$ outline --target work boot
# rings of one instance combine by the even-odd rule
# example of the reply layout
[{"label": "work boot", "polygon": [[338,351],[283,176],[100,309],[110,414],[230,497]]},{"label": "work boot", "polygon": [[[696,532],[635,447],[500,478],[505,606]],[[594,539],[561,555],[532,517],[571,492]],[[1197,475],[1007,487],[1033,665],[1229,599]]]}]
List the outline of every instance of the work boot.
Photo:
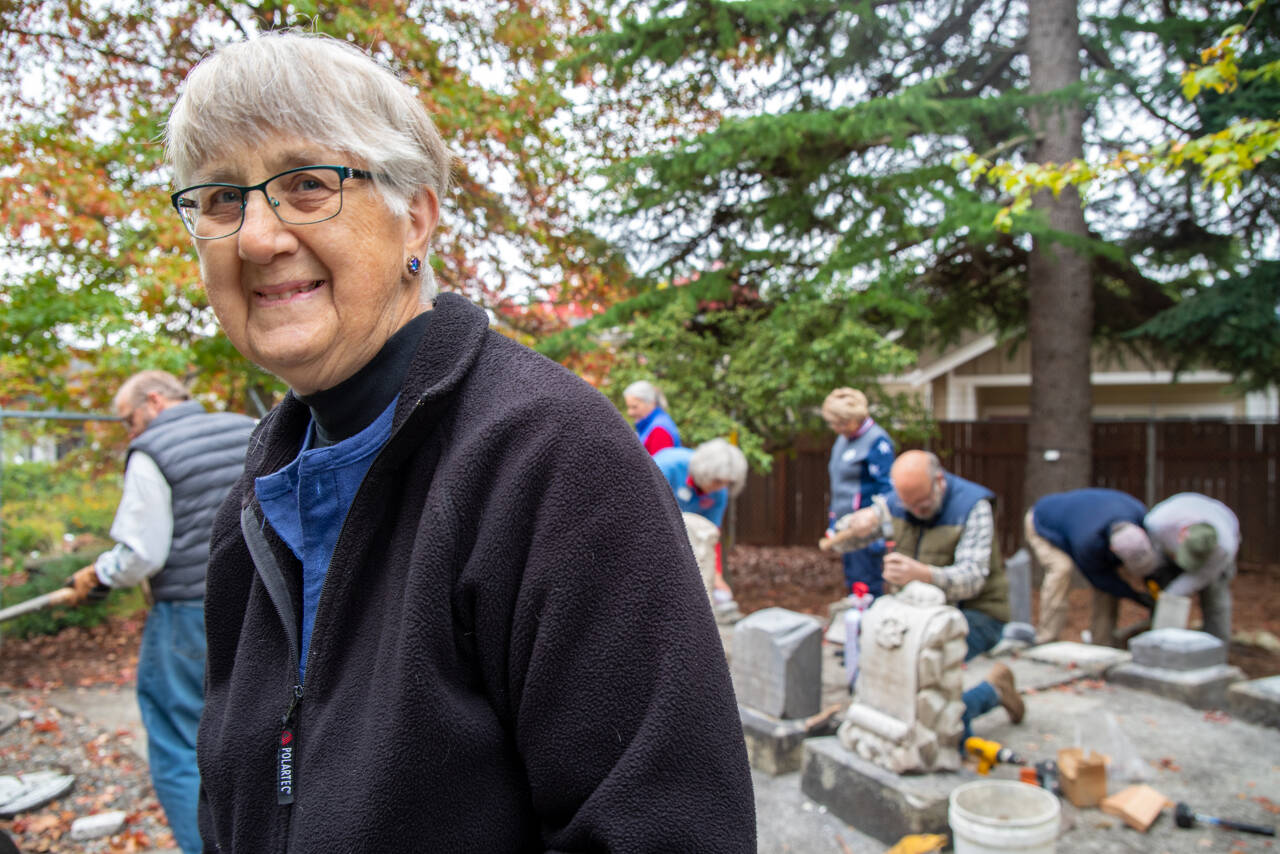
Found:
[{"label": "work boot", "polygon": [[992,668],[985,679],[995,688],[1000,705],[1006,710],[1012,723],[1017,724],[1022,721],[1025,711],[1024,703],[1016,688],[1012,671],[1004,663],[997,663]]}]

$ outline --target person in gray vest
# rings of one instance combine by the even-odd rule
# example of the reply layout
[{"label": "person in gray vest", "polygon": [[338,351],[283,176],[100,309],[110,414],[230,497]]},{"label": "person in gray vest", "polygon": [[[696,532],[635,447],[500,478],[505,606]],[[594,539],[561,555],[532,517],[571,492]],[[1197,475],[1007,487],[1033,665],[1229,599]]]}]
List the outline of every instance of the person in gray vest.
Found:
[{"label": "person in gray vest", "polygon": [[131,376],[116,394],[114,406],[130,437],[121,501],[109,532],[117,545],[72,575],[69,584],[81,602],[94,592],[149,583],[153,603],[143,634],[137,670],[138,701],[148,738],[148,752],[152,782],[179,846],[187,854],[202,851],[197,822],[199,779],[195,754],[197,729],[203,706],[203,679],[206,648],[203,603],[212,519],[220,503],[242,473],[249,437],[255,422],[244,415],[206,411],[172,374],[151,369]]}]

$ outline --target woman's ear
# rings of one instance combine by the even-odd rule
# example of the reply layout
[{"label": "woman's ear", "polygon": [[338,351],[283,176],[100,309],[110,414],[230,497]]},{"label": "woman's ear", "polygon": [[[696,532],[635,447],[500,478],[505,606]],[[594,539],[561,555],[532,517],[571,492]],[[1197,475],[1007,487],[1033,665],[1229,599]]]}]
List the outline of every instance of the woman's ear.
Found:
[{"label": "woman's ear", "polygon": [[424,187],[410,200],[406,225],[405,240],[407,254],[425,258],[429,254],[427,248],[439,219],[439,203],[436,195],[431,189]]}]

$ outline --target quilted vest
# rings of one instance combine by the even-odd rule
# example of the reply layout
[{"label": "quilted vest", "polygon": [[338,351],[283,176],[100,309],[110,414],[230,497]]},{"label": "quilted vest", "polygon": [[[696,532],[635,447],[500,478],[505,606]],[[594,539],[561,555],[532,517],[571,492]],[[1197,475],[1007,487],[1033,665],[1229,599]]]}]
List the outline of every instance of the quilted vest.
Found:
[{"label": "quilted vest", "polygon": [[198,401],[187,401],[165,408],[129,446],[129,452],[140,451],[152,458],[169,484],[172,496],[173,532],[168,557],[163,567],[150,580],[152,593],[157,601],[203,598],[211,525],[218,507],[242,472],[249,438],[255,422],[247,416],[226,412],[208,413]]},{"label": "quilted vest", "polygon": [[[888,501],[892,515],[896,545],[894,551],[905,554],[931,566],[948,566],[954,563],[955,549],[962,535],[965,522],[974,505],[980,500],[987,499],[995,510],[995,495],[988,489],[945,471],[946,490],[942,505],[931,520],[919,520],[907,512],[895,494]],[[971,598],[954,604],[959,608],[976,610],[1005,623],[1011,618],[1008,584],[999,548],[999,537],[993,532],[988,578],[982,589]]]}]

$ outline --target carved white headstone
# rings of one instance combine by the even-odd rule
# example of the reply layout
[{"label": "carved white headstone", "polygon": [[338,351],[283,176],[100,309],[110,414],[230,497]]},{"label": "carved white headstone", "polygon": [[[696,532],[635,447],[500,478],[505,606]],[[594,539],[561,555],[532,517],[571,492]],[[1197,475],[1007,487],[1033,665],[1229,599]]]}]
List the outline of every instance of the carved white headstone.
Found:
[{"label": "carved white headstone", "polygon": [[687,512],[682,514],[692,549],[700,571],[708,596],[713,591],[716,561],[715,550],[720,538],[720,530],[714,523],[700,515]]},{"label": "carved white headstone", "polygon": [[862,618],[859,673],[855,687],[855,697],[838,732],[841,743],[862,758],[896,773],[954,770],[960,766],[960,755],[957,748],[962,729],[962,665],[966,651],[967,622],[958,610],[946,604],[943,592],[931,585],[913,581],[895,595],[879,597]]},{"label": "carved white headstone", "polygon": [[742,704],[776,718],[805,718],[819,712],[821,698],[821,625],[814,617],[775,607],[758,611],[741,620],[734,627],[731,673],[738,701]]}]

